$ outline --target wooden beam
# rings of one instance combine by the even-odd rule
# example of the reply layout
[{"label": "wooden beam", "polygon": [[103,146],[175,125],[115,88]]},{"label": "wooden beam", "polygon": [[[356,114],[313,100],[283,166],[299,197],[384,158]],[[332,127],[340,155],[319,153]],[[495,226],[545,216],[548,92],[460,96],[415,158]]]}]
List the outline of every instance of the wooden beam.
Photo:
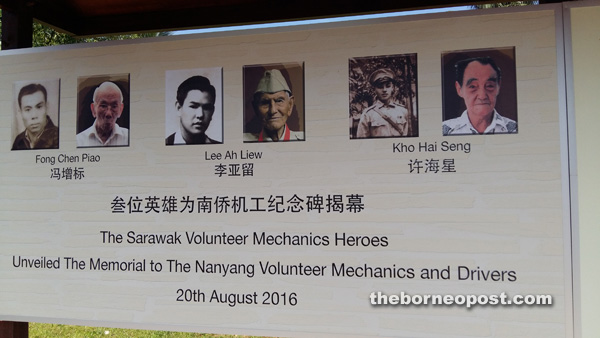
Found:
[{"label": "wooden beam", "polygon": [[[225,0],[222,5],[216,5],[186,9],[171,8],[163,11],[130,13],[115,15],[109,15],[89,16],[78,21],[79,25],[73,33],[79,36],[91,36],[99,34],[116,34],[125,32],[146,31],[159,31],[192,28],[221,27],[248,24],[277,22],[365,14],[399,11],[446,6],[453,5],[454,0],[424,0],[420,2],[409,2],[382,0],[375,0],[359,2],[349,2],[345,1],[325,2],[318,0],[290,1],[278,3],[274,5],[273,1],[260,0],[252,3],[243,3],[228,6]],[[478,0],[463,0],[462,3],[474,3]]]},{"label": "wooden beam", "polygon": [[[258,23],[278,22],[296,20],[366,14],[463,5],[472,5],[487,1],[483,0],[373,0],[356,2],[341,0],[333,0],[326,2],[319,0],[292,0],[281,2],[273,0],[262,0],[240,1],[225,0],[208,5],[201,4],[190,9],[189,5],[178,7],[178,1],[160,3],[156,5],[148,4],[137,11],[126,11],[108,14],[102,9],[103,1],[82,0],[25,1],[11,0],[0,0],[0,5],[4,8],[16,7],[23,2],[29,4],[34,18],[59,30],[78,36],[92,36],[147,31],[161,31],[194,28],[219,27]],[[88,1],[91,9],[82,13],[75,5],[80,1]]]},{"label": "wooden beam", "polygon": [[[456,6],[470,6],[485,3],[491,3],[495,0],[377,0],[359,1],[335,0],[328,1],[316,0],[290,0],[282,2],[273,0],[228,0],[204,2],[197,2],[196,6],[190,7],[191,2],[183,0],[161,1],[148,1],[141,5],[132,6],[138,1],[128,0],[121,0],[122,10],[106,10],[106,1],[98,0],[0,0],[0,7],[15,13],[24,20],[30,16],[60,31],[77,36],[94,36],[145,31],[158,31],[213,27],[233,26],[246,24],[275,22],[365,14]],[[574,0],[540,0],[541,4]]]}]

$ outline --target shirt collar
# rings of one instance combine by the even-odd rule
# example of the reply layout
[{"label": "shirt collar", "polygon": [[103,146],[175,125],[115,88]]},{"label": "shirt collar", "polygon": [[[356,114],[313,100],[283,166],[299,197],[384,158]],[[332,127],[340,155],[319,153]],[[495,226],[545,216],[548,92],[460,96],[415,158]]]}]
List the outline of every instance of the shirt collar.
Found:
[{"label": "shirt collar", "polygon": [[53,124],[50,118],[46,114],[46,123],[43,130],[39,133],[37,137],[34,138],[33,139],[26,128],[25,133],[25,138],[29,144],[32,149],[38,141],[46,130],[47,129],[53,126]]},{"label": "shirt collar", "polygon": [[186,144],[186,143],[181,134],[180,131],[176,131],[175,135],[174,136],[174,144]]},{"label": "shirt collar", "polygon": [[[279,141],[290,141],[291,134],[290,130],[287,125],[286,123],[284,126],[283,138],[279,139]],[[263,128],[260,133],[257,140],[263,142],[266,137],[267,141],[273,141],[272,138],[265,134]]]},{"label": "shirt collar", "polygon": [[[493,114],[493,118],[489,126],[485,130],[482,134],[490,133],[494,133],[495,131],[502,132],[507,132],[508,130],[506,122],[498,112],[494,108]],[[455,129],[459,129],[462,128],[467,127],[473,132],[478,134],[477,130],[474,127],[471,123],[468,116],[467,110],[465,110],[459,118],[459,123]],[[498,127],[499,129],[495,128]]]},{"label": "shirt collar", "polygon": [[389,108],[393,108],[399,105],[398,104],[398,103],[394,101],[390,101],[387,105],[382,102],[378,100],[378,105],[375,107],[380,108],[386,107]]},{"label": "shirt collar", "polygon": [[[179,130],[175,132],[174,140],[174,144],[187,144],[187,143],[183,137],[181,131],[182,130]],[[206,134],[202,134],[202,143],[206,143],[207,139],[207,138]]]},{"label": "shirt collar", "polygon": [[[507,121],[504,119],[502,117],[495,109],[494,111],[494,116],[492,122],[488,127],[485,132],[494,132],[492,131],[507,132],[508,130],[507,125]],[[498,127],[499,129],[495,128]]]},{"label": "shirt collar", "polygon": [[95,137],[100,143],[104,145],[109,143],[113,138],[117,137],[117,135],[121,136],[125,136],[123,128],[121,128],[116,122],[111,134],[107,139],[106,142],[102,142],[101,138],[98,135],[96,129],[96,121],[94,121],[90,135],[91,136]]}]

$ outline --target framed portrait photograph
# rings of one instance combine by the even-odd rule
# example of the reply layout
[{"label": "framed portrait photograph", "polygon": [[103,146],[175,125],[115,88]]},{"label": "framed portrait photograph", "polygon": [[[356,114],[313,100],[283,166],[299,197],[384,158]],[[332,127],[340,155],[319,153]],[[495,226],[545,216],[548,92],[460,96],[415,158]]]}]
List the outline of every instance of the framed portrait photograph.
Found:
[{"label": "framed portrait photograph", "polygon": [[166,71],[165,76],[166,83],[165,90],[165,145],[212,144],[223,144],[223,106],[222,83],[222,67],[204,68]]},{"label": "framed portrait photograph", "polygon": [[110,147],[129,146],[130,112],[130,79],[129,74],[116,74],[114,75],[106,75],[84,76],[78,78],[77,115],[77,122],[76,135],[77,147]]},{"label": "framed portrait photograph", "polygon": [[243,70],[244,96],[244,128],[244,142],[274,142],[305,141],[304,100],[304,72],[302,63],[279,63],[272,64],[244,66]]},{"label": "framed portrait photograph", "polygon": [[59,149],[59,123],[60,101],[60,79],[46,79],[48,80],[18,81],[13,83],[13,104],[14,108],[12,130],[12,145],[11,150]]},{"label": "framed portrait photograph", "polygon": [[446,52],[442,53],[442,92],[443,96],[442,125],[442,132],[443,136],[456,135],[509,134],[518,132],[517,100],[515,54],[515,47],[467,50]]},{"label": "framed portrait photograph", "polygon": [[419,135],[418,125],[417,92],[417,54],[411,54],[379,56],[349,58],[349,139],[409,137],[415,137]]}]

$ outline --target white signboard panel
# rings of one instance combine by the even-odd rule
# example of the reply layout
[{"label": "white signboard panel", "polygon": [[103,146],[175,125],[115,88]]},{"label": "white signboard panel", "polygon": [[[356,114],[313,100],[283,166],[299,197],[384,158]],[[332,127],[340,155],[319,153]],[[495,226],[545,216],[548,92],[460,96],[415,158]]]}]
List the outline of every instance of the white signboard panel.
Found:
[{"label": "white signboard panel", "polygon": [[[2,188],[0,234],[0,319],[57,322],[210,332],[295,336],[332,335],[430,337],[495,336],[566,337],[571,329],[570,260],[561,146],[565,137],[561,127],[563,109],[559,104],[558,63],[555,6],[530,11],[438,16],[165,39],[142,42],[4,53],[0,58],[0,140]],[[18,94],[26,82],[34,83],[52,83],[43,103],[32,102],[29,114],[22,103],[39,100],[39,90]],[[58,105],[59,118],[50,117],[57,131],[30,116]],[[214,87],[176,90],[190,77]],[[15,141],[20,135],[21,147],[50,144],[42,149],[16,150]],[[549,301],[552,305],[514,305],[520,301]],[[58,134],[57,146],[49,139],[39,129]],[[409,295],[412,302],[428,304],[402,306]],[[453,78],[458,64],[460,82]]]}]

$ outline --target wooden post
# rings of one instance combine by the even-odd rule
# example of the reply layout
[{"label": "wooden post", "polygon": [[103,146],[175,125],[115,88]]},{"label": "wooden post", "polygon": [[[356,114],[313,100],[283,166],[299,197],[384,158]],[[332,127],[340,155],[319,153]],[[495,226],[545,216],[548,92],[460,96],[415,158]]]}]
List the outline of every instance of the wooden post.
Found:
[{"label": "wooden post", "polygon": [[4,7],[2,10],[2,27],[1,46],[3,50],[32,47],[33,35],[33,19],[30,8],[25,5],[18,5],[18,8],[8,8]]},{"label": "wooden post", "polygon": [[18,322],[0,321],[0,338],[28,338],[28,322]]},{"label": "wooden post", "polygon": [[[32,47],[33,33],[33,20],[30,9],[24,6],[20,6],[15,12],[13,8],[2,8],[2,23],[1,46],[3,50]],[[0,338],[28,338],[28,322],[20,322],[0,321]]]}]

